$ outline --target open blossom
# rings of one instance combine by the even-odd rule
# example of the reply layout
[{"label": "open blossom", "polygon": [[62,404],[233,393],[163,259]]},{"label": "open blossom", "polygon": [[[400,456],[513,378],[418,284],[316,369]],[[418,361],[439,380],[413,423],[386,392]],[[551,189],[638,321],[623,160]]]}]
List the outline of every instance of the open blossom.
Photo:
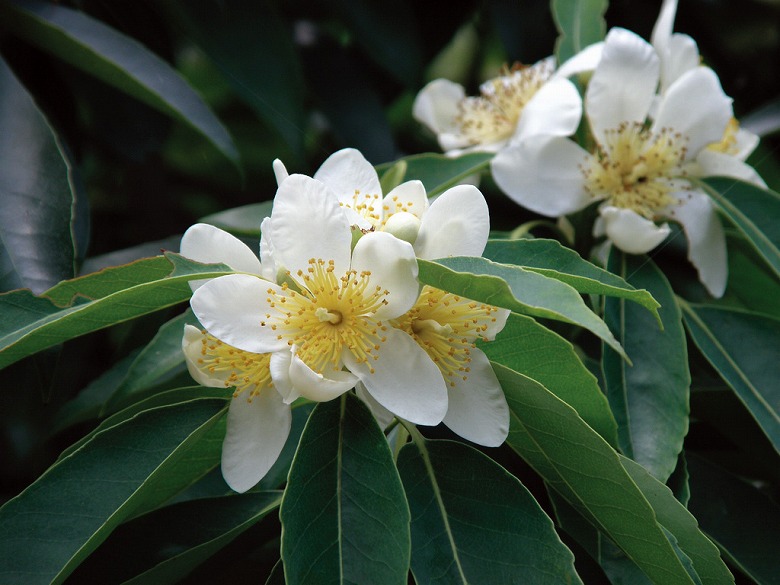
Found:
[{"label": "open blossom", "polygon": [[[671,220],[681,225],[688,239],[688,257],[698,271],[701,281],[715,297],[723,294],[727,276],[725,237],[711,200],[686,178],[709,175],[711,170],[696,160],[702,150],[721,140],[732,116],[731,101],[723,92],[716,76],[708,67],[698,67],[685,73],[671,85],[654,106],[660,71],[659,57],[653,47],[632,32],[616,28],[607,35],[601,59],[588,86],[584,110],[596,146],[589,152],[565,137],[533,137],[503,151],[493,160],[492,171],[497,184],[513,199],[529,209],[548,216],[559,216],[582,209],[595,201],[601,201],[596,229],[606,235],[615,246],[629,253],[646,253],[661,243],[670,232],[669,225],[658,221]],[[732,158],[734,167],[748,166]],[[651,107],[655,108],[654,117],[649,118]],[[730,174],[731,167],[718,172]]]},{"label": "open blossom", "polygon": [[237,349],[256,354],[271,353],[269,366],[273,383],[288,403],[300,396],[319,401],[334,399],[360,382],[377,402],[396,415],[418,424],[439,424],[447,410],[447,390],[441,373],[425,351],[405,332],[388,324],[407,312],[418,298],[417,265],[412,245],[384,232],[371,232],[361,237],[353,247],[349,221],[335,194],[321,181],[297,174],[285,178],[279,186],[270,220],[264,223],[263,238],[270,237],[276,271],[285,275],[280,285],[248,274],[229,275],[209,281],[195,291],[191,300],[193,311],[210,334]]}]

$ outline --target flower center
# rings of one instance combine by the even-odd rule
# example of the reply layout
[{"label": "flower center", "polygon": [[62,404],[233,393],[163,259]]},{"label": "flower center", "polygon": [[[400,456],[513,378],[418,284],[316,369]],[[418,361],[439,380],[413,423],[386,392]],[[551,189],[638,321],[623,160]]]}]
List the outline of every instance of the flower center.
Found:
[{"label": "flower center", "polygon": [[334,275],[334,262],[311,258],[306,271],[298,270],[297,276],[289,275],[300,291],[293,290],[286,282],[281,285],[281,291],[269,288],[267,301],[275,313],[268,313],[260,326],[269,327],[276,332],[278,340],[286,339],[289,346],[296,345],[298,349],[298,357],[314,371],[321,374],[327,366],[338,372],[343,366],[342,353],[348,350],[359,363],[378,359],[376,353],[386,338],[382,333],[388,328],[375,317],[376,310],[388,303],[384,297],[390,293],[378,286],[371,286],[370,271],[358,272],[350,270],[340,277]]},{"label": "flower center", "polygon": [[210,334],[204,329],[202,333],[200,357],[197,361],[200,368],[223,380],[225,387],[235,386],[234,398],[248,390],[248,400],[258,395],[261,390],[272,385],[269,367],[271,354],[257,354],[244,351],[226,344]]},{"label": "flower center", "polygon": [[483,338],[491,323],[496,321],[494,314],[499,310],[495,307],[475,302],[447,292],[425,285],[417,302],[405,315],[392,321],[391,324],[405,331],[415,339],[437,365],[451,387],[456,385],[456,379],[467,380],[470,371],[471,351],[475,346],[476,339]]},{"label": "flower center", "polygon": [[458,105],[458,112],[456,123],[460,128],[461,134],[473,144],[490,143],[505,140],[512,136],[523,109],[528,102],[549,78],[552,73],[552,67],[545,63],[530,67],[515,64],[511,70],[505,67],[501,75],[482,84],[480,88],[480,96],[464,98]]},{"label": "flower center", "polygon": [[646,127],[638,123],[623,123],[616,129],[605,131],[604,144],[599,146],[596,155],[581,167],[586,180],[585,189],[595,199],[603,199],[613,206],[632,210],[648,219],[654,219],[660,209],[675,202],[671,192],[680,188],[671,181],[686,174],[683,164],[686,153],[686,138],[666,127],[654,134]]}]

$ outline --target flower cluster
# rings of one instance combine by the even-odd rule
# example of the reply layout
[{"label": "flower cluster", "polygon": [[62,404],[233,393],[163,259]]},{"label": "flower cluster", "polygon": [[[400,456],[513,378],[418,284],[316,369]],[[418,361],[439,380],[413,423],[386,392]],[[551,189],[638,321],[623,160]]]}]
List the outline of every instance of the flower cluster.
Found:
[{"label": "flower cluster", "polygon": [[271,216],[263,220],[259,258],[237,238],[206,223],[193,225],[182,237],[181,254],[198,261],[226,263],[238,273],[194,284],[191,306],[204,330],[187,326],[182,344],[192,376],[203,385],[236,388],[229,410],[222,462],[223,474],[230,487],[242,492],[259,482],[276,460],[290,431],[290,403],[301,397],[313,401],[328,401],[354,388],[384,424],[395,416],[418,425],[444,424],[463,437],[486,446],[499,446],[507,436],[509,419],[505,397],[486,357],[474,344],[479,339],[490,340],[504,327],[509,311],[472,301],[419,283],[417,257],[429,259],[455,255],[481,255],[489,236],[488,205],[477,188],[467,185],[451,188],[430,204],[420,181],[405,182],[383,196],[376,172],[357,150],[347,149],[333,154],[312,177],[288,173],[281,161],[273,163],[279,185]]},{"label": "flower cluster", "polygon": [[[463,88],[440,79],[429,84],[417,97],[414,114],[437,134],[442,148],[452,153],[474,148],[497,153],[490,165],[495,183],[514,201],[539,214],[558,218],[597,203],[598,217],[592,230],[626,253],[639,254],[651,251],[672,233],[668,221],[679,223],[688,240],[688,256],[706,289],[716,298],[723,294],[728,276],[724,232],[709,196],[697,184],[694,179],[714,175],[729,176],[765,186],[755,170],[743,162],[757,144],[759,138],[738,127],[731,104],[714,72],[702,64],[695,41],[686,35],[672,33],[677,0],[665,0],[649,43],[628,30],[613,28],[602,43],[592,45],[554,71],[550,59],[524,69],[515,70],[483,84],[480,98],[464,98]],[[569,77],[588,72],[577,80],[587,84],[583,97]],[[586,129],[587,137],[572,140],[579,127]]]}]

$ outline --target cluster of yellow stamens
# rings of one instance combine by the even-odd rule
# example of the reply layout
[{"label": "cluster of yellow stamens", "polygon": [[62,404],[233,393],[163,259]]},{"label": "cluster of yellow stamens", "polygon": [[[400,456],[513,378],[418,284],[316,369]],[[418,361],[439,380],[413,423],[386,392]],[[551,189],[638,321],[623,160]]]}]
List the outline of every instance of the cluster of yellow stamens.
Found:
[{"label": "cluster of yellow stamens", "polygon": [[371,193],[364,193],[356,188],[350,202],[340,201],[340,206],[347,207],[351,209],[370,222],[375,228],[379,229],[383,228],[387,221],[393,214],[401,212],[414,213],[412,209],[415,205],[413,201],[404,201],[396,194],[388,200],[383,202],[379,194]]},{"label": "cluster of yellow stamens", "polygon": [[[311,258],[306,270],[299,270],[296,275],[289,274],[293,286],[283,283],[280,291],[269,287],[267,301],[274,312],[267,313],[261,326],[270,328],[277,333],[277,340],[286,339],[289,346],[297,346],[297,356],[315,372],[324,373],[326,366],[336,370],[341,370],[343,351],[349,351],[357,362],[366,363],[377,358],[376,353],[386,338],[383,333],[388,328],[373,315],[382,305],[387,304],[385,297],[389,292],[371,284],[371,273],[349,270],[342,276],[336,275],[333,261]],[[369,362],[369,371],[374,372]]]},{"label": "cluster of yellow stamens", "polygon": [[257,354],[244,351],[226,344],[210,334],[204,329],[202,333],[200,356],[197,360],[198,367],[214,377],[224,381],[225,387],[235,387],[234,397],[248,390],[249,401],[264,388],[272,386],[269,366],[271,354]]},{"label": "cluster of yellow stamens", "polygon": [[660,209],[677,202],[672,195],[672,179],[685,177],[684,159],[687,151],[687,138],[665,127],[653,133],[644,125],[637,123],[623,123],[618,128],[605,131],[604,144],[599,145],[596,155],[580,167],[585,179],[585,189],[595,199],[603,199],[613,206],[632,210],[648,219],[656,219]]},{"label": "cluster of yellow stamens", "polygon": [[416,340],[439,368],[450,386],[456,386],[456,379],[467,380],[470,371],[471,351],[475,346],[475,341],[479,338],[487,339],[485,335],[491,324],[496,322],[495,314],[499,308],[470,300],[426,285],[423,289],[418,300],[411,310],[398,319],[392,321],[392,325],[404,330]]},{"label": "cluster of yellow stamens", "polygon": [[523,109],[528,102],[551,76],[553,68],[543,63],[532,67],[516,64],[510,69],[505,67],[500,76],[483,83],[480,89],[480,96],[464,98],[458,105],[459,112],[456,121],[461,133],[471,144],[492,143],[510,138],[514,132]]}]

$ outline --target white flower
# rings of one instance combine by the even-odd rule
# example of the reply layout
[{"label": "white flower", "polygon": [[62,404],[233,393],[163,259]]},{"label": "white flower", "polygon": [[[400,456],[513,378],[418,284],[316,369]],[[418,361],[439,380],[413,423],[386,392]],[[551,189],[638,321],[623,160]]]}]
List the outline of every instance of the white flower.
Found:
[{"label": "white flower", "polygon": [[[680,222],[688,240],[689,258],[698,271],[700,280],[715,297],[723,294],[727,276],[725,240],[722,228],[709,197],[687,181],[685,177],[710,175],[711,169],[696,158],[711,144],[719,142],[732,116],[731,101],[723,92],[715,74],[707,67],[698,67],[685,73],[671,85],[659,100],[652,121],[648,117],[656,96],[660,67],[659,58],[654,48],[632,32],[618,28],[610,30],[604,45],[602,57],[588,86],[585,99],[585,113],[596,146],[591,153],[567,138],[554,136],[530,138],[499,153],[492,162],[492,173],[499,187],[521,205],[544,215],[557,216],[580,210],[595,201],[602,201],[596,231],[603,231],[618,248],[630,253],[645,253],[657,246],[671,232],[667,224],[656,225],[656,221],[665,219]],[[732,157],[732,166],[718,173],[728,172],[748,166]]]},{"label": "white flower", "polygon": [[274,384],[288,403],[300,395],[317,401],[331,400],[361,382],[374,399],[396,415],[417,424],[439,424],[447,410],[447,390],[441,373],[422,348],[406,333],[389,325],[389,321],[406,313],[418,298],[417,265],[412,245],[384,232],[370,232],[358,240],[353,249],[350,223],[336,196],[323,182],[299,174],[283,178],[277,193],[271,218],[264,225],[263,238],[270,237],[276,268],[286,274],[281,286],[247,274],[225,276],[209,281],[194,292],[190,305],[208,332],[229,345],[251,353],[272,353],[269,366]]},{"label": "white flower", "polygon": [[[418,257],[428,259],[459,255],[478,256],[482,254],[490,230],[489,211],[482,193],[474,185],[459,185],[444,192],[430,204],[422,181],[414,180],[400,184],[383,197],[379,178],[374,168],[357,149],[346,148],[331,155],[314,174],[314,178],[322,182],[335,193],[351,224],[365,231],[373,230],[384,231],[412,244]],[[273,162],[277,180],[280,184],[289,175],[280,160]]]}]

